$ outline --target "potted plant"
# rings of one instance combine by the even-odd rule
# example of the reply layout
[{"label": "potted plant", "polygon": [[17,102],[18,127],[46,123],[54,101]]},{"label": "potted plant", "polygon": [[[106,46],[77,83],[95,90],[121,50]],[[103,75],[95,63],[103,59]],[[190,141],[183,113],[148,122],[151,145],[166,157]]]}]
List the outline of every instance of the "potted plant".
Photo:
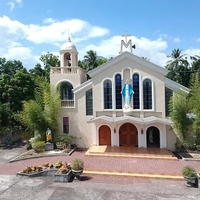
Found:
[{"label": "potted plant", "polygon": [[72,163],[71,170],[72,168],[72,172],[77,179],[80,180],[80,175],[83,173],[84,163],[81,159],[75,159]]},{"label": "potted plant", "polygon": [[186,166],[184,167],[183,168],[182,173],[184,178],[186,181],[186,185],[190,187],[196,185],[197,174],[194,168],[190,166]]}]

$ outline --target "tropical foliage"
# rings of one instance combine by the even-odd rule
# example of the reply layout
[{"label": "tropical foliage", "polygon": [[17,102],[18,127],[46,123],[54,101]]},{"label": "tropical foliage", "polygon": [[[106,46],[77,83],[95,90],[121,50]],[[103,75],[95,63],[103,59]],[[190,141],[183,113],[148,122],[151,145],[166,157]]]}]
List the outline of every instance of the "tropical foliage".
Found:
[{"label": "tropical foliage", "polygon": [[60,96],[57,90],[55,90],[51,89],[50,84],[48,81],[43,78],[37,78],[36,82],[35,83],[35,99],[32,99],[28,101],[24,101],[23,104],[23,110],[16,115],[16,118],[31,132],[37,131],[42,137],[44,141],[45,139],[45,133],[48,127],[52,130],[53,133],[56,133],[58,126],[58,117],[60,102]]}]

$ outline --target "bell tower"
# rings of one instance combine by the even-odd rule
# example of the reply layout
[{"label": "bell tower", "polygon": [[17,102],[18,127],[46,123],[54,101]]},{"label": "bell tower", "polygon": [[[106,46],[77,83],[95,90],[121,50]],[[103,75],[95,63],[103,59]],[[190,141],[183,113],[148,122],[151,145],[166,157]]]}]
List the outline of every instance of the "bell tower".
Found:
[{"label": "bell tower", "polygon": [[51,67],[50,76],[50,81],[53,86],[57,86],[59,84],[63,83],[70,84],[70,88],[74,88],[78,86],[87,80],[87,76],[86,71],[79,67],[78,64],[78,52],[75,46],[71,41],[71,39],[72,38],[68,37],[67,42],[62,45],[60,51],[59,50],[60,56],[60,67]]},{"label": "bell tower", "polygon": [[71,38],[69,36],[68,39],[66,43],[62,45],[60,52],[60,66],[63,67],[78,66],[78,51],[76,49],[75,45],[71,42]]}]

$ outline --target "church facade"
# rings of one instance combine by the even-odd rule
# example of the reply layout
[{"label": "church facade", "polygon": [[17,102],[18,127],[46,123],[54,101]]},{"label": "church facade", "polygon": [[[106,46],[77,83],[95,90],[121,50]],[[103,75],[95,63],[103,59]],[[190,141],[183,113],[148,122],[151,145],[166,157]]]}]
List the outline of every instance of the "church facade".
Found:
[{"label": "church facade", "polygon": [[[59,133],[69,134],[75,137],[75,142],[77,146],[87,148],[93,145],[128,146],[143,148],[153,147],[162,148],[166,148],[170,150],[174,150],[176,141],[176,136],[172,128],[173,122],[167,117],[169,97],[173,95],[173,91],[182,90],[189,93],[189,89],[166,78],[168,71],[164,68],[137,56],[132,53],[132,43],[130,39],[127,43],[127,35],[124,42],[122,38],[120,54],[114,58],[108,61],[104,64],[87,73],[92,78],[87,81],[87,74],[83,69],[78,66],[78,52],[75,46],[70,39],[61,47],[60,54],[60,67],[52,67],[50,74],[50,83],[55,87],[60,87],[61,93],[61,103],[59,123]],[[123,47],[130,47],[130,51],[123,52]]]}]

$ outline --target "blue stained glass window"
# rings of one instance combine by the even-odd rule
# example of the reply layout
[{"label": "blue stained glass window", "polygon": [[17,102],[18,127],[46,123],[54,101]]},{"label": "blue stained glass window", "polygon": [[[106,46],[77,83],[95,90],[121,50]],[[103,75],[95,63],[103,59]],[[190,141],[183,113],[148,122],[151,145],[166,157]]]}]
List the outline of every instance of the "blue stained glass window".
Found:
[{"label": "blue stained glass window", "polygon": [[152,109],[152,81],[149,79],[145,79],[143,82],[143,109]]},{"label": "blue stained glass window", "polygon": [[104,109],[112,109],[112,82],[109,80],[105,80],[104,83]]},{"label": "blue stained glass window", "polygon": [[133,79],[132,77],[133,81],[133,88],[134,92],[133,97],[133,108],[136,109],[140,109],[140,97],[139,82],[139,75],[137,74],[133,74]]},{"label": "blue stained glass window", "polygon": [[116,74],[115,77],[115,97],[116,105],[116,109],[122,109],[122,93],[121,95],[122,85],[121,76],[120,74]]}]

